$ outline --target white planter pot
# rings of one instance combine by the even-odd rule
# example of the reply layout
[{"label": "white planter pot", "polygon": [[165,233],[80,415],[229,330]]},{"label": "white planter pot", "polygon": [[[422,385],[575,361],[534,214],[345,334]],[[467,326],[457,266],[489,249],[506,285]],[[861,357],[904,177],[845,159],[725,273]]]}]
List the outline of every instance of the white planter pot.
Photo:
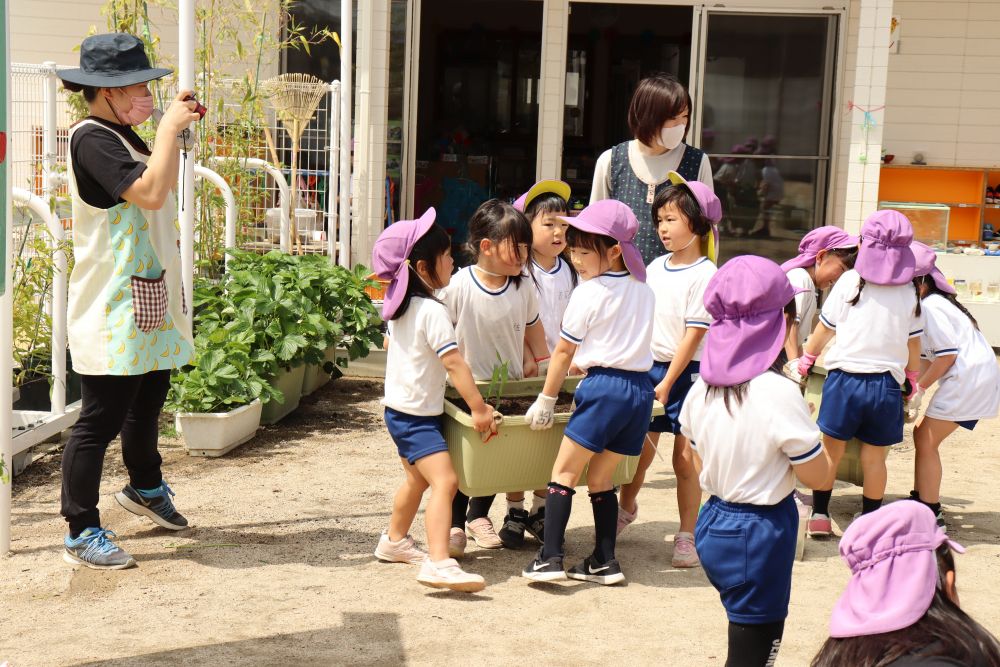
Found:
[{"label": "white planter pot", "polygon": [[213,457],[221,456],[251,439],[255,434],[260,424],[262,402],[258,399],[249,404],[225,413],[176,413],[175,418],[175,428],[182,435],[189,455]]}]

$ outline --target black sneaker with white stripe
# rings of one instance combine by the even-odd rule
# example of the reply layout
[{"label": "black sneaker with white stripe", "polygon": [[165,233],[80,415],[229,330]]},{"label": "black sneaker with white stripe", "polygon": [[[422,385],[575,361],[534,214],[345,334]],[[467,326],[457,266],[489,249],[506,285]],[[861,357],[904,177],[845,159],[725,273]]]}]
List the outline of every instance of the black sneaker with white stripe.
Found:
[{"label": "black sneaker with white stripe", "polygon": [[522,572],[522,576],[533,581],[542,582],[565,580],[567,575],[564,569],[562,557],[557,556],[542,560],[540,549],[535,558]]},{"label": "black sneaker with white stripe", "polygon": [[119,492],[115,494],[116,501],[125,509],[134,514],[147,517],[159,526],[171,530],[182,530],[188,527],[188,520],[178,512],[172,502],[171,497],[175,495],[165,481],[161,481],[161,485],[154,490],[141,493],[131,485],[127,485]]},{"label": "black sneaker with white stripe", "polygon": [[571,579],[591,582],[606,585],[613,585],[624,581],[625,577],[617,560],[613,559],[603,564],[596,563],[592,554],[582,562],[570,569],[566,574]]}]

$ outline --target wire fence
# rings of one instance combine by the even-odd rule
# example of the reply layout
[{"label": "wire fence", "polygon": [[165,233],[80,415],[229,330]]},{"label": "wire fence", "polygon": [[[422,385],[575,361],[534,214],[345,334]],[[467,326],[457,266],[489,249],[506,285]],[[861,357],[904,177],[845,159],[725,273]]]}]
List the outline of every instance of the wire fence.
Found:
[{"label": "wire fence", "polygon": [[[208,156],[254,157],[276,165],[290,185],[291,141],[267,100],[249,97],[238,80],[223,80],[212,83],[212,97],[218,100],[204,120],[206,141],[196,149],[195,159],[204,164]],[[298,235],[291,239],[293,253],[327,254],[327,234],[336,234],[337,226],[328,197],[336,195],[339,160],[334,153],[330,114],[340,108],[336,85],[331,85],[301,137],[298,155],[296,210],[293,225]],[[58,66],[20,63],[12,65],[10,94],[12,115],[9,127],[9,155],[12,185],[51,199],[57,214],[68,230],[72,224],[68,189],[65,183],[45,193],[44,131],[47,87]],[[259,170],[248,170],[236,162],[225,166],[210,165],[226,179],[236,195],[238,208],[237,248],[260,252],[280,248],[281,209],[278,184]],[[214,195],[214,186],[203,182],[199,187],[196,227],[196,266],[202,269],[221,257],[224,247],[222,199]],[[69,129],[76,119],[66,91],[59,85],[55,92],[56,121],[53,169],[64,173],[69,153]],[[27,210],[16,206],[14,220],[14,249],[30,254],[32,235],[43,232]]]}]

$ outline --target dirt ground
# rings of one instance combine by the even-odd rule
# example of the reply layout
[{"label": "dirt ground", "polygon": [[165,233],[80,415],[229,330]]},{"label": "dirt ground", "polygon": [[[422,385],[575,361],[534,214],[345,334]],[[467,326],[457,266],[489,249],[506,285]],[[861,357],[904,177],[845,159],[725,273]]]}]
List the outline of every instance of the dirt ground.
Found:
[{"label": "dirt ground", "polygon": [[[716,593],[700,569],[682,572],[669,567],[669,540],[678,524],[670,463],[656,459],[642,495],[640,520],[624,533],[617,549],[628,584],[610,588],[579,582],[530,587],[518,574],[532,553],[470,549],[464,565],[486,577],[489,587],[479,595],[434,592],[415,583],[416,566],[381,564],[371,556],[401,475],[392,444],[380,420],[378,381],[344,378],[304,399],[304,407],[278,426],[265,429],[251,442],[219,460],[189,458],[176,440],[164,443],[165,474],[193,528],[171,534],[119,508],[111,495],[126,482],[117,444],[108,451],[101,503],[105,523],[137,559],[140,567],[115,573],[71,568],[59,556],[64,523],[60,517],[58,457],[48,456],[14,481],[13,556],[0,559],[0,658],[15,667],[54,665],[493,665],[557,663],[587,665],[723,665],[727,623]],[[960,430],[946,446],[944,501],[954,537],[969,548],[958,560],[958,583],[964,608],[996,634],[1000,634],[1000,502],[996,493],[1000,472],[1000,420],[992,420],[971,433]],[[805,561],[795,565],[791,608],[778,665],[805,666],[825,638],[829,611],[848,578],[834,542],[809,541]],[[567,537],[568,563],[583,557],[592,545],[592,516],[584,495],[577,500]],[[906,495],[911,487],[913,452],[910,435],[890,456],[888,500]],[[860,488],[843,486],[834,496],[834,518],[844,527],[860,505]],[[505,507],[497,501],[492,518],[500,522]],[[418,516],[413,535],[423,539],[422,517]]]}]

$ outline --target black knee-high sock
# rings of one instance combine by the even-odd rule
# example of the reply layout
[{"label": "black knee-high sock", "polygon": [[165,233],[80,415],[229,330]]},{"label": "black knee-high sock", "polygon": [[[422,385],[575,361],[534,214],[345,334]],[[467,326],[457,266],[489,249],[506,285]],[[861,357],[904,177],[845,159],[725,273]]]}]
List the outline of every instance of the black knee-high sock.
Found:
[{"label": "black knee-high sock", "polygon": [[496,495],[482,497],[475,497],[470,499],[467,521],[471,522],[480,518],[487,517]]},{"label": "black knee-high sock", "polygon": [[618,512],[617,498],[614,489],[590,494],[594,518],[595,534],[595,546],[593,554],[598,564],[606,563],[615,558],[616,533]]},{"label": "black knee-high sock", "polygon": [[725,667],[772,667],[775,663],[782,639],[784,624],[784,620],[767,624],[742,624],[730,622],[728,628],[728,655]]},{"label": "black knee-high sock", "polygon": [[813,490],[813,499],[812,512],[818,514],[823,514],[829,516],[829,505],[832,495],[832,490],[823,491]]},{"label": "black knee-high sock", "polygon": [[469,497],[460,491],[457,491],[453,499],[452,508],[452,528],[461,528],[464,532],[467,511],[469,506]]},{"label": "black knee-high sock", "polygon": [[883,498],[873,499],[863,495],[862,498],[862,514],[867,514],[876,511],[882,506]]},{"label": "black knee-high sock", "polygon": [[541,555],[542,559],[563,556],[563,544],[565,532],[571,512],[573,497],[575,490],[551,481],[548,486],[548,497],[546,503],[546,512],[544,538],[544,543]]}]

